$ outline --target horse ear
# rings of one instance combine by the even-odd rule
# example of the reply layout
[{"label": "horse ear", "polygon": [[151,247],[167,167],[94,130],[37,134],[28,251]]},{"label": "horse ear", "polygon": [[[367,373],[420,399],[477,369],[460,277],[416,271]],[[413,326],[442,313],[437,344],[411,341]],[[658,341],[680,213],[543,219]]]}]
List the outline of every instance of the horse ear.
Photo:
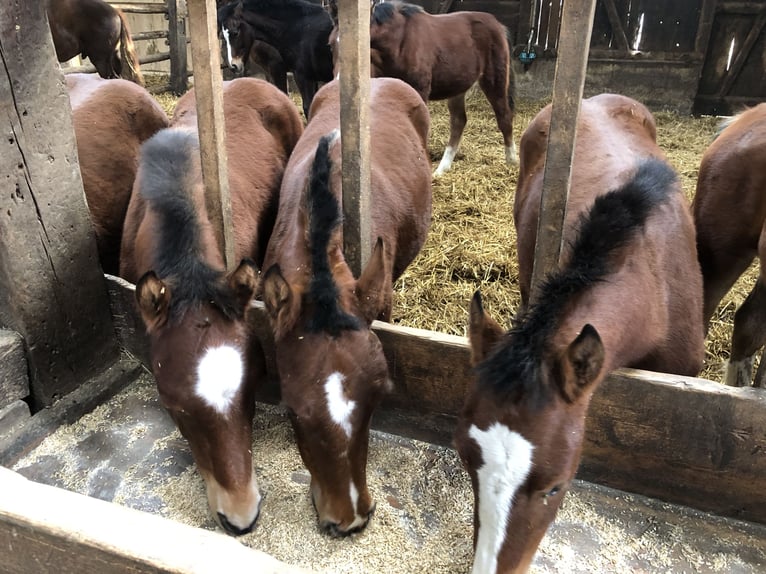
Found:
[{"label": "horse ear", "polygon": [[569,402],[574,402],[583,394],[594,390],[604,365],[605,353],[602,341],[596,329],[591,324],[586,324],[580,333],[568,347],[561,361],[561,370],[562,378],[560,382],[562,393]]},{"label": "horse ear", "polygon": [[383,240],[380,236],[376,242],[375,246],[369,260],[356,284],[355,290],[361,313],[369,325],[374,320],[379,318],[386,321],[390,321],[391,309],[391,289],[392,277],[391,264],[385,253],[385,246]]},{"label": "horse ear", "polygon": [[296,297],[292,294],[292,289],[282,274],[278,264],[274,264],[266,273],[263,279],[263,301],[275,332],[275,337],[278,338],[293,326],[299,310]]},{"label": "horse ear", "polygon": [[227,281],[230,287],[234,292],[241,306],[246,310],[254,296],[259,286],[259,271],[255,263],[249,259],[243,259],[238,267],[228,276]]},{"label": "horse ear", "polygon": [[153,271],[149,271],[142,276],[136,285],[136,298],[141,316],[146,327],[149,332],[164,323],[167,319],[168,312],[171,294],[170,289],[164,282],[159,279]]},{"label": "horse ear", "polygon": [[469,315],[468,335],[471,352],[471,364],[475,365],[482,361],[488,354],[492,348],[504,334],[504,329],[484,311],[482,302],[480,292],[476,291],[472,299]]}]

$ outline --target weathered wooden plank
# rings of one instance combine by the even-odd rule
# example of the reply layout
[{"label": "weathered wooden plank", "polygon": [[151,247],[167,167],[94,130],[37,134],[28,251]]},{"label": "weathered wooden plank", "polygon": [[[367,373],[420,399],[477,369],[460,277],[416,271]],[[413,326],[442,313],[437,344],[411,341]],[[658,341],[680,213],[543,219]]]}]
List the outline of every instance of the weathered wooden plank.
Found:
[{"label": "weathered wooden plank", "polygon": [[4,548],[1,571],[16,574],[33,574],[44,572],[63,574],[173,573],[218,574],[222,572],[250,572],[262,574],[297,574],[308,571],[285,564],[262,552],[248,548],[229,536],[189,526],[164,518],[57,488],[33,482],[8,469],[0,468],[0,547]]},{"label": "weathered wooden plank", "polygon": [[160,3],[144,2],[129,3],[109,2],[113,7],[126,13],[147,14],[160,14],[167,13],[168,10],[164,2]]},{"label": "weathered wooden plank", "polygon": [[188,74],[186,20],[188,14],[186,0],[167,0],[168,18],[168,38],[171,68],[170,73],[170,81],[171,91],[177,95],[181,95],[188,90]]},{"label": "weathered wooden plank", "polygon": [[739,76],[748,58],[766,23],[766,4],[763,4],[751,27],[745,40],[739,48],[736,57],[731,65],[717,94],[719,98],[726,96]]},{"label": "weathered wooden plank", "polygon": [[216,0],[188,0],[189,27],[192,49],[192,61],[202,168],[208,217],[215,232],[227,269],[231,270],[239,263],[235,259],[230,195],[227,168],[228,163],[225,139],[225,127],[223,109],[222,77],[220,67],[220,47],[217,36]]},{"label": "weathered wooden plank", "polygon": [[609,20],[612,30],[612,36],[617,50],[626,53],[628,52],[629,46],[626,34],[621,20],[615,5],[614,0],[604,0],[604,4],[606,8]]},{"label": "weathered wooden plank", "polygon": [[355,277],[359,277],[371,253],[370,186],[370,145],[369,122],[370,62],[369,7],[369,0],[349,0],[339,2],[338,19],[340,37],[339,56],[340,80],[342,165],[344,257]]},{"label": "weathered wooden plank", "polygon": [[[580,477],[606,485],[721,514],[766,523],[766,444],[766,395],[757,389],[738,389],[700,379],[625,369],[611,374],[596,392],[589,412]],[[428,331],[395,326],[375,321],[372,326],[384,346],[394,390],[374,415],[372,427],[388,432],[444,445],[450,444],[466,390],[472,379],[469,348],[465,338]],[[272,336],[263,305],[258,301],[251,310],[251,325],[262,342],[271,378],[259,391],[259,401],[276,402],[279,396]],[[130,307],[120,314],[136,313],[131,294],[124,283],[113,283],[115,310],[124,302],[130,301]],[[127,330],[122,343],[130,350],[141,344],[144,334]]]},{"label": "weathered wooden plank", "polygon": [[54,52],[43,2],[6,3],[0,3],[0,59],[4,63],[0,75],[0,110],[3,150],[0,154],[0,323],[20,333],[25,340],[34,408],[47,406],[116,359],[118,354],[103,276],[99,266],[95,238],[83,192],[68,96]]},{"label": "weathered wooden plank", "polygon": [[576,129],[585,79],[592,24],[597,0],[570,0],[564,3],[554,79],[550,127],[544,174],[543,186],[532,277],[532,298],[546,276],[557,268],[564,239],[563,224],[566,214],[566,206],[571,179],[571,169],[576,137]]}]

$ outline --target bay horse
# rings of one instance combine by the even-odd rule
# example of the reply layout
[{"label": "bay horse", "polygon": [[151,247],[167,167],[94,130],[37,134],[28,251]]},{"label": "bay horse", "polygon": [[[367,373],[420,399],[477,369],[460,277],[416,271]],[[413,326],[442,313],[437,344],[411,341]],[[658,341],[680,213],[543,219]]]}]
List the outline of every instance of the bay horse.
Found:
[{"label": "bay horse", "polygon": [[592,394],[608,373],[622,366],[695,376],[703,363],[702,280],[696,253],[695,233],[689,206],[675,174],[655,142],[656,132],[653,117],[643,105],[622,95],[604,94],[582,101],[565,225],[565,241],[561,268],[545,279],[534,302],[529,301],[531,262],[534,254],[551,107],[543,108],[522,135],[520,171],[514,209],[524,306],[507,332],[484,311],[478,292],[471,303],[468,332],[476,377],[469,387],[455,434],[455,445],[472,481],[474,493],[474,573],[525,573],[575,474],[581,456],[585,419]]},{"label": "bay horse", "polygon": [[[465,93],[477,82],[491,105],[504,141],[506,161],[510,165],[518,162],[513,136],[514,98],[514,77],[511,65],[508,31],[493,15],[483,12],[460,11],[455,13],[434,15],[428,13],[420,6],[397,1],[386,1],[375,4],[371,9],[370,32],[371,72],[373,77],[396,77],[410,84],[425,101],[446,99],[450,117],[450,135],[448,144],[434,175],[438,176],[449,170],[458,149],[467,120],[465,108]],[[337,48],[337,26],[330,41],[333,48]]]},{"label": "bay horse", "polygon": [[303,124],[293,102],[269,83],[251,78],[243,78],[224,83],[223,91],[228,167],[236,257],[243,262],[228,274],[206,212],[199,146],[194,90],[186,93],[178,102],[171,127],[160,131],[142,146],[139,168],[125,223],[120,265],[122,277],[136,283],[136,301],[149,336],[152,371],[156,380],[161,401],[190,445],[195,462],[206,484],[208,502],[213,515],[226,533],[238,535],[251,531],[259,514],[261,499],[252,466],[252,428],[255,386],[266,374],[260,342],[247,326],[247,313],[259,283],[258,267],[274,221],[278,190],[286,162],[301,133]]},{"label": "bay horse", "polygon": [[69,96],[83,187],[95,233],[101,266],[105,273],[118,275],[120,246],[124,222],[138,165],[140,146],[159,130],[168,127],[169,119],[157,102],[143,87],[123,79],[107,80],[93,74],[67,74],[65,78]]},{"label": "bay horse", "polygon": [[[329,82],[333,77],[332,55],[328,42],[333,25],[330,15],[321,5],[305,0],[239,0],[221,6],[218,10],[218,26],[226,46],[227,64],[236,72],[242,71],[255,43],[260,42],[268,46],[258,48],[258,54],[267,60],[265,65],[282,91],[287,93],[286,72],[292,70],[302,101],[304,114],[307,119],[311,103],[320,83]],[[267,47],[273,48],[281,59],[277,60]]]},{"label": "bay horse", "polygon": [[724,128],[704,154],[701,161],[695,197],[692,206],[697,232],[697,246],[704,282],[704,320],[706,327],[722,298],[757,256],[760,262],[760,271],[755,284],[746,299],[735,313],[730,358],[727,364],[725,381],[727,385],[766,387],[766,363],[763,359],[755,380],[751,383],[753,356],[766,342],[766,277],[764,267],[766,263],[766,174],[763,167],[766,163],[766,103],[762,103],[735,116],[724,124]]},{"label": "bay horse", "polygon": [[103,0],[47,0],[47,13],[53,41],[58,61],[64,62],[79,55],[90,60],[101,77],[107,79],[121,77],[140,85],[144,84],[139,62],[126,19],[122,11],[113,7]]},{"label": "bay horse", "polygon": [[283,402],[288,410],[301,457],[311,475],[310,489],[321,529],[332,536],[344,536],[365,528],[375,507],[367,487],[366,470],[369,430],[373,411],[391,385],[381,343],[369,326],[374,319],[390,320],[393,292],[392,284],[418,254],[426,238],[431,216],[431,177],[427,146],[429,115],[425,104],[411,87],[397,79],[372,79],[369,104],[377,111],[371,118],[371,173],[370,200],[372,253],[359,278],[355,278],[343,257],[341,163],[339,137],[340,108],[339,81],[331,81],[318,91],[311,108],[311,119],[289,162],[282,183],[278,216],[264,261],[263,299],[275,336],[275,351]]}]

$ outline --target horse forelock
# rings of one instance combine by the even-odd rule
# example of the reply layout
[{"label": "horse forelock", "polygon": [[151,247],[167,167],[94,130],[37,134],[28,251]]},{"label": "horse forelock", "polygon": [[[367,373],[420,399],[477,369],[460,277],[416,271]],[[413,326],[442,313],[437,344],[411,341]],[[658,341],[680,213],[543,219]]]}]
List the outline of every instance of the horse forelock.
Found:
[{"label": "horse forelock", "polygon": [[513,320],[513,325],[490,355],[476,367],[480,383],[494,390],[503,400],[515,403],[523,402],[533,407],[545,404],[552,396],[552,389],[543,383],[541,366],[552,335],[556,332],[566,306],[589,288],[605,279],[612,270],[613,254],[627,245],[637,230],[642,228],[654,208],[667,201],[676,189],[677,178],[672,169],[663,161],[652,158],[642,161],[632,178],[619,188],[598,197],[589,211],[581,215],[578,232],[572,245],[571,257],[566,267],[549,275],[541,286],[537,302]]},{"label": "horse forelock", "polygon": [[306,201],[309,224],[309,244],[312,272],[308,294],[308,299],[313,305],[313,313],[308,329],[313,332],[325,331],[336,337],[343,329],[359,329],[360,325],[357,318],[345,312],[341,307],[339,301],[340,293],[331,268],[329,254],[330,244],[336,231],[341,225],[341,216],[340,205],[330,186],[332,163],[330,156],[330,146],[337,138],[337,130],[320,139],[312,166],[309,184],[306,194]]},{"label": "horse forelock", "polygon": [[213,268],[205,260],[203,250],[199,218],[188,188],[191,183],[188,176],[199,169],[194,157],[199,153],[199,142],[196,132],[183,129],[163,129],[142,145],[139,175],[139,188],[141,196],[158,219],[157,237],[154,243],[154,271],[164,281],[170,283],[172,295],[170,309],[171,318],[178,318],[190,307],[204,303],[212,303],[229,319],[242,317],[243,310],[224,278],[224,272]]}]

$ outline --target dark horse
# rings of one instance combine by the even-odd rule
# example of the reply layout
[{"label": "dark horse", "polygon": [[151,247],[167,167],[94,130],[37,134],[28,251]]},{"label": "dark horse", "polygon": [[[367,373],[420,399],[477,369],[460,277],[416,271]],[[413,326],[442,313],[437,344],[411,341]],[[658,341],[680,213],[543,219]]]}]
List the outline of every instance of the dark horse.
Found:
[{"label": "dark horse", "polygon": [[655,140],[655,123],[649,111],[636,101],[618,95],[601,95],[582,101],[565,229],[565,244],[561,269],[547,276],[534,303],[529,304],[530,262],[534,253],[551,107],[547,107],[530,123],[521,140],[521,163],[514,211],[520,262],[520,280],[525,307],[507,332],[484,312],[478,292],[472,302],[469,325],[471,353],[478,377],[469,388],[455,437],[456,447],[472,479],[475,499],[475,573],[525,573],[575,474],[580,459],[587,411],[592,393],[611,370],[626,366],[694,376],[702,366],[704,347],[702,320],[702,279],[696,254],[695,233],[689,206],[673,170],[663,159]]},{"label": "dark horse", "polygon": [[47,13],[53,41],[59,62],[64,62],[78,55],[89,58],[100,76],[107,79],[121,77],[143,86],[143,80],[138,59],[124,14],[103,0],[48,0]]},{"label": "dark horse", "polygon": [[367,485],[366,470],[369,430],[373,411],[391,385],[381,343],[370,327],[373,319],[390,319],[394,282],[417,255],[426,238],[431,216],[431,170],[426,148],[430,118],[425,104],[413,89],[399,79],[383,78],[371,81],[370,104],[377,112],[370,117],[371,167],[370,201],[372,254],[360,277],[355,278],[343,255],[340,141],[337,137],[340,119],[339,82],[333,81],[319,89],[311,109],[311,118],[288,163],[280,192],[279,213],[264,262],[263,298],[275,335],[276,361],[281,383],[282,400],[288,408],[300,454],[311,475],[311,493],[321,528],[332,535],[346,535],[366,527],[374,507]]},{"label": "dark horse", "polygon": [[[311,103],[320,83],[329,81],[333,78],[332,55],[328,42],[333,23],[328,12],[319,5],[305,0],[241,0],[221,6],[218,11],[218,25],[225,42],[229,66],[237,72],[242,70],[256,41],[268,45],[259,49],[260,55],[268,60],[266,66],[282,91],[287,92],[286,71],[292,71],[302,99],[304,113],[307,119]],[[275,50],[281,58],[281,62],[274,57],[269,48]]]},{"label": "dark horse", "polygon": [[762,358],[755,380],[751,384],[753,356],[766,340],[766,102],[740,113],[726,122],[725,128],[705,152],[701,162],[693,210],[697,232],[697,242],[704,283],[704,318],[706,326],[722,298],[757,256],[760,263],[759,275],[752,290],[735,314],[730,358],[727,367],[725,383],[732,386],[751,386],[766,387],[766,360]]},{"label": "dark horse", "polygon": [[252,428],[255,386],[266,376],[261,346],[247,322],[247,313],[259,283],[257,266],[272,228],[283,170],[303,128],[298,110],[290,99],[269,83],[248,77],[224,83],[223,93],[235,256],[243,262],[228,274],[206,210],[197,127],[196,106],[193,89],[179,100],[171,127],[158,132],[142,146],[139,168],[125,221],[120,264],[122,277],[136,283],[136,300],[149,336],[152,369],[161,401],[189,443],[196,464],[205,482],[210,510],[223,529],[234,535],[251,531],[259,514],[261,498],[252,466]]},{"label": "dark horse", "polygon": [[[450,115],[450,139],[434,176],[448,171],[457,152],[466,122],[465,93],[477,82],[491,105],[504,140],[506,163],[517,163],[513,132],[514,103],[513,98],[514,84],[507,29],[489,13],[464,11],[440,15],[430,15],[419,6],[396,1],[378,3],[372,7],[370,29],[371,72],[374,77],[386,76],[399,78],[412,85],[425,101],[446,99]],[[330,42],[334,49],[337,43],[335,34]]]},{"label": "dark horse", "polygon": [[138,165],[140,146],[159,130],[168,126],[169,120],[155,99],[142,87],[122,79],[106,80],[94,74],[69,74],[65,76],[69,95],[83,186],[95,232],[103,272],[117,275],[119,268],[120,245],[124,221]]}]

